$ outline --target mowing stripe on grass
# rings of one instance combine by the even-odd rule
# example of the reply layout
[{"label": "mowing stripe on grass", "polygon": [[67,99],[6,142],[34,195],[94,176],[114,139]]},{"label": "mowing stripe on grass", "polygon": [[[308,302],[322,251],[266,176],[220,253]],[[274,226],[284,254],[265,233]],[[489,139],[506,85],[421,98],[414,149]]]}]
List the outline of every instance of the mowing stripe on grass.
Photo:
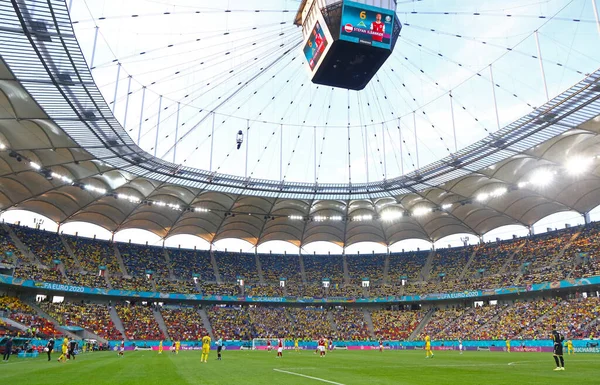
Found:
[{"label": "mowing stripe on grass", "polygon": [[282,370],[276,369],[272,369],[275,371],[288,374],[302,377],[318,381],[332,384],[337,385],[345,385],[340,383],[323,379],[322,378],[314,377],[298,373]]}]

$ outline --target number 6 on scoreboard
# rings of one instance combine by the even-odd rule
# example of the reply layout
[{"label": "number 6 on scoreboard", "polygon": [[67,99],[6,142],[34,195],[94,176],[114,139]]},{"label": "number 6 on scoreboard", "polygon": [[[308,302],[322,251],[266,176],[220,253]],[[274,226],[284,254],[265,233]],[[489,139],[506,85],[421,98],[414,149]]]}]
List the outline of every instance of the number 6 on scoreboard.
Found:
[{"label": "number 6 on scoreboard", "polygon": [[367,15],[366,14],[366,10],[365,12],[364,10],[360,12],[360,17],[362,20],[366,19]]}]

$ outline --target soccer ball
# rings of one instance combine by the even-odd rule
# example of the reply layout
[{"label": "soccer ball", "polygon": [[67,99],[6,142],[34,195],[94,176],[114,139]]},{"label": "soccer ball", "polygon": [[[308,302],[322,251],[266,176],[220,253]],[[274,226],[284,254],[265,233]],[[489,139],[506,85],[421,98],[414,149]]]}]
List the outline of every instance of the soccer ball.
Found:
[{"label": "soccer ball", "polygon": [[43,351],[45,352],[48,352],[49,349],[46,347],[46,349],[45,347]]}]

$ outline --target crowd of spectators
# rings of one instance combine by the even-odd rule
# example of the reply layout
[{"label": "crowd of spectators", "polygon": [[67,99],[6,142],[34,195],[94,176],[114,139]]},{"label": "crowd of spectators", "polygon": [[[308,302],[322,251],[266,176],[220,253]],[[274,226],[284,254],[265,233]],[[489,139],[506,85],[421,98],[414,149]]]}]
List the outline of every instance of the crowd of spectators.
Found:
[{"label": "crowd of spectators", "polygon": [[[241,295],[240,288],[235,285],[238,275],[245,279],[247,289],[245,294],[254,296],[351,297],[398,295],[417,295],[491,289],[516,285],[526,285],[563,279],[587,277],[600,274],[600,224],[594,223],[583,227],[571,228],[525,238],[462,248],[438,250],[434,256],[428,281],[423,283],[422,271],[430,251],[384,255],[346,255],[351,284],[344,283],[343,256],[303,255],[308,284],[301,284],[300,260],[296,255],[259,255],[264,276],[269,286],[259,285],[255,254],[215,252],[215,259],[225,285],[216,285],[210,251],[170,249],[168,259],[163,248],[123,243],[118,246],[128,271],[133,275],[132,279],[121,277],[113,246],[110,242],[70,236],[64,236],[79,261],[70,257],[57,234],[14,225],[15,232],[48,268],[19,263],[13,276],[19,278],[103,288],[109,287],[105,278],[96,276],[99,266],[107,266],[113,288],[124,290],[169,292],[190,294],[199,292],[190,275],[199,274],[203,293],[219,295]],[[6,232],[0,232],[0,246],[14,253],[18,253]],[[389,281],[383,283],[386,258],[389,258]],[[371,279],[371,289],[361,288],[362,277]],[[322,288],[322,278],[331,278],[329,289]],[[464,276],[460,278],[470,256],[475,256]],[[286,289],[279,288],[279,280],[287,277]],[[145,278],[146,269],[153,271],[151,281]],[[502,269],[513,255],[505,273]],[[407,279],[406,285],[400,285],[400,279]],[[179,280],[172,280],[170,270]],[[61,261],[60,265],[53,265],[56,259]]]},{"label": "crowd of spectators", "polygon": [[20,226],[12,226],[13,230],[18,237],[45,266],[50,267],[54,266],[54,260],[59,260],[64,265],[66,270],[70,271],[74,271],[78,270],[77,263],[69,254],[65,249],[59,235],[55,233],[42,230],[38,230]]},{"label": "crowd of spectators", "polygon": [[199,279],[203,281],[215,282],[216,280],[214,273],[214,269],[211,260],[210,252],[206,250],[199,250],[173,249],[167,249],[173,269],[174,276],[179,279],[187,281],[187,280],[192,279],[194,274],[199,275]]},{"label": "crowd of spectators", "polygon": [[363,278],[368,278],[371,285],[383,284],[384,278],[384,268],[387,255],[383,254],[368,254],[364,255],[346,255],[346,260],[351,283],[355,285],[360,285]]},{"label": "crowd of spectators", "polygon": [[168,293],[191,294],[199,294],[200,292],[190,277],[187,281],[179,280],[172,280],[164,278],[154,278],[155,285],[158,291],[162,293]]},{"label": "crowd of spectators", "polygon": [[449,317],[446,321],[448,326],[431,337],[437,340],[457,340],[461,339],[468,340],[477,340],[484,339],[479,332],[480,328],[507,309],[508,305],[501,305],[491,306],[480,306],[467,309],[460,318],[455,318],[454,313],[446,313]]},{"label": "crowd of spectators", "polygon": [[117,274],[122,273],[115,255],[113,244],[108,241],[81,237],[69,235],[62,235],[67,243],[80,262],[81,268],[89,273],[97,273],[102,265],[112,274]]},{"label": "crowd of spectators", "polygon": [[67,278],[72,285],[82,286],[86,287],[95,288],[109,288],[105,277],[97,274],[89,273],[76,273],[66,272]]},{"label": "crowd of spectators", "polygon": [[429,255],[430,251],[419,251],[419,252],[392,254],[389,257],[389,268],[388,272],[389,282],[393,284],[398,283],[405,277],[410,282],[415,282],[423,280],[421,273]]},{"label": "crowd of spectators", "polygon": [[600,299],[596,297],[568,299],[561,301],[547,312],[543,324],[537,323],[530,325],[521,332],[520,337],[527,339],[542,339],[549,338],[549,334],[548,325],[556,325],[557,329],[567,337],[565,338],[575,339],[588,337],[587,328],[592,321],[597,320],[600,315]]},{"label": "crowd of spectators", "polygon": [[102,338],[109,340],[120,340],[122,336],[115,326],[110,316],[109,310],[107,306],[102,304],[84,304],[68,303],[64,302],[60,303],[53,303],[43,302],[39,304],[43,310],[58,321],[63,326],[71,326],[80,327],[86,329]]},{"label": "crowd of spectators", "polygon": [[458,308],[454,309],[440,309],[435,311],[429,321],[421,331],[418,338],[422,340],[428,335],[431,337],[439,335],[443,333],[447,327],[448,329],[452,322],[461,322],[460,318],[461,318],[466,311],[466,309],[462,308]]},{"label": "crowd of spectators", "polygon": [[[494,340],[513,339],[535,323],[545,314],[558,304],[556,299],[538,299],[530,301],[519,301],[515,303],[502,313],[502,316],[491,320],[476,331],[481,337],[481,339]],[[544,333],[537,336],[538,339],[547,338],[547,333],[545,330]],[[548,324],[539,324],[539,328],[548,329]]]},{"label": "crowd of spectators", "polygon": [[574,234],[582,229],[577,227],[532,236],[526,239],[525,244],[515,256],[512,261],[509,268],[514,271],[521,269],[527,264],[528,271],[534,271],[551,265],[560,253],[569,243]]},{"label": "crowd of spectators", "polygon": [[265,282],[272,285],[278,285],[281,278],[285,278],[290,285],[297,285],[302,283],[301,269],[298,256],[289,254],[284,255],[276,254],[259,254],[259,259]]},{"label": "crowd of spectators", "polygon": [[39,266],[31,264],[29,265],[22,265],[18,266],[14,272],[13,276],[16,278],[25,279],[30,279],[39,282],[66,283],[65,278],[61,271],[57,267],[53,268],[37,267]]},{"label": "crowd of spectators", "polygon": [[289,316],[285,308],[269,307],[250,307],[247,310],[251,326],[251,332],[252,338],[283,338],[290,339],[294,337]]},{"label": "crowd of spectators", "polygon": [[413,311],[377,310],[371,313],[375,336],[379,339],[388,340],[407,340],[421,322],[425,314],[425,311]]},{"label": "crowd of spectators", "polygon": [[370,338],[367,322],[366,324],[363,310],[349,309],[337,309],[332,311],[333,318],[336,328],[334,335],[336,339],[349,340],[366,340]]},{"label": "crowd of spectators", "polygon": [[286,289],[279,286],[271,285],[255,285],[250,287],[246,287],[246,295],[252,296],[275,297],[281,297],[286,296]]},{"label": "crowd of spectators", "polygon": [[343,260],[341,255],[309,255],[303,255],[303,260],[307,283],[312,284],[321,283],[324,278],[330,279],[331,284],[340,284],[344,283],[343,264]]},{"label": "crowd of spectators", "polygon": [[446,249],[437,250],[432,262],[432,266],[430,274],[430,280],[437,281],[443,274],[444,280],[457,280],[460,276],[474,251],[474,246]]},{"label": "crowd of spectators", "polygon": [[118,248],[129,275],[140,277],[144,276],[148,270],[153,272],[153,276],[165,278],[169,278],[169,270],[164,253],[164,248],[153,246],[147,246],[128,243],[118,243]]},{"label": "crowd of spectators", "polygon": [[485,243],[475,247],[475,256],[467,274],[467,277],[474,279],[478,279],[484,276],[494,276],[500,274],[506,262],[510,257],[513,254],[523,246],[526,240],[519,238],[515,240],[502,240],[498,242],[490,243]]},{"label": "crowd of spectators", "polygon": [[138,277],[132,277],[128,278],[121,276],[111,276],[110,279],[112,285],[114,289],[130,291],[139,292],[153,292],[154,290],[152,283],[149,279],[144,276]]},{"label": "crowd of spectators", "polygon": [[323,336],[331,336],[333,332],[331,323],[328,319],[326,310],[319,308],[307,307],[309,308],[292,308],[288,310],[292,321],[292,335],[302,340],[315,340]]},{"label": "crowd of spectators", "polygon": [[165,337],[158,324],[150,307],[139,305],[116,305],[115,307],[118,315],[123,324],[127,338],[131,340],[164,340]]},{"label": "crowd of spectators", "polygon": [[371,285],[368,289],[369,296],[381,297],[400,296],[404,295],[405,290],[404,286],[399,283],[395,283],[393,284]]},{"label": "crowd of spectators", "polygon": [[[0,227],[0,260],[5,263],[14,264],[19,261],[23,261],[24,259],[22,254],[14,244],[7,231]],[[8,258],[7,253],[12,253],[12,257]]]},{"label": "crowd of spectators", "polygon": [[55,328],[53,323],[48,320],[37,315],[37,312],[32,307],[15,297],[0,296],[0,310],[4,310],[9,318],[25,326],[28,330],[25,334],[29,334],[33,336],[44,337],[53,337],[62,334]]},{"label": "crowd of spectators", "polygon": [[238,307],[225,307],[215,306],[207,309],[207,312],[215,338],[222,338],[226,340],[248,340],[252,339],[251,326],[251,322],[248,313],[244,308]]},{"label": "crowd of spectators", "polygon": [[242,253],[220,252],[214,252],[215,259],[219,270],[220,277],[223,282],[233,283],[237,282],[237,278],[242,277],[247,283],[258,283],[258,274],[256,262],[256,257],[254,254]]},{"label": "crowd of spectators", "polygon": [[573,242],[571,246],[564,255],[564,261],[561,263],[568,265],[569,262],[577,264],[571,275],[572,278],[585,278],[600,275],[600,222],[595,222],[584,227],[580,235]]},{"label": "crowd of spectators", "polygon": [[357,298],[366,297],[366,292],[360,285],[356,283],[357,284],[346,284],[342,285],[338,284],[334,284],[334,285],[325,290],[327,297],[338,297]]},{"label": "crowd of spectators", "polygon": [[201,283],[202,294],[206,295],[227,296],[236,296],[241,295],[241,288],[237,284],[229,283],[218,284],[214,283]]},{"label": "crowd of spectators", "polygon": [[203,321],[196,308],[189,307],[175,308],[163,307],[161,311],[169,336],[173,340],[178,341],[197,341],[202,339],[202,337],[208,335],[207,331],[204,327]]},{"label": "crowd of spectators", "polygon": [[304,297],[325,298],[325,290],[323,287],[322,283],[314,283],[316,284],[300,285],[295,285],[291,284],[286,286],[286,289],[288,296],[299,297]]}]

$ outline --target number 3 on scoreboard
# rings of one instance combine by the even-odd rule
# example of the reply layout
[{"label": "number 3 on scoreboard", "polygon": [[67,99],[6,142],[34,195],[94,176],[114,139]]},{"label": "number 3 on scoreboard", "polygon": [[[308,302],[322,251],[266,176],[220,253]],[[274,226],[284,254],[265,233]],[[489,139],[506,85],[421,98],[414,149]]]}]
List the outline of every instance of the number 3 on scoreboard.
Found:
[{"label": "number 3 on scoreboard", "polygon": [[361,11],[360,14],[360,19],[364,20],[365,18],[366,20],[366,11]]}]

